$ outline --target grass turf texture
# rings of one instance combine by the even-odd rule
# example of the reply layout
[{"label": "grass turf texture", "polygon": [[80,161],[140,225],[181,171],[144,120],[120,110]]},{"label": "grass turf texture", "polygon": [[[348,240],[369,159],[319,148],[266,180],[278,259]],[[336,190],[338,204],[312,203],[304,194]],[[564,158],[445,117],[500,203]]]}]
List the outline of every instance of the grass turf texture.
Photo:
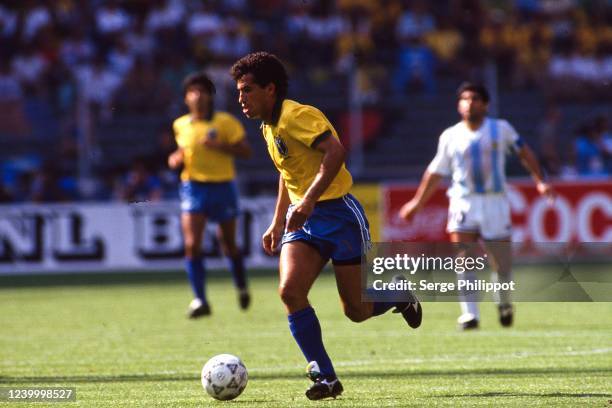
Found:
[{"label": "grass turf texture", "polygon": [[[0,280],[0,387],[32,387],[65,386],[76,387],[77,403],[30,403],[37,407],[79,406],[90,407],[128,406],[199,407],[203,406],[296,407],[315,405],[342,407],[427,406],[609,406],[612,394],[612,303],[518,303],[514,328],[500,328],[493,303],[482,303],[482,329],[464,334],[454,329],[459,306],[455,303],[425,303],[423,327],[415,331],[408,328],[399,315],[389,313],[361,324],[350,323],[341,312],[333,276],[328,271],[319,278],[310,296],[322,324],[325,343],[345,388],[344,395],[335,401],[309,402],[303,394],[309,383],[304,374],[305,363],[289,332],[284,311],[276,292],[277,279],[272,275],[252,277],[253,304],[249,312],[240,312],[230,279],[212,278],[208,291],[214,315],[193,322],[183,317],[191,296],[183,275],[159,275],[151,281],[136,277],[93,277],[94,285],[86,285],[83,278],[66,278],[62,285],[29,286],[26,282]],[[232,402],[213,401],[200,386],[200,370],[207,359],[222,352],[240,355],[249,370],[250,381],[244,393]],[[38,283],[52,283],[56,277],[37,278]]]}]

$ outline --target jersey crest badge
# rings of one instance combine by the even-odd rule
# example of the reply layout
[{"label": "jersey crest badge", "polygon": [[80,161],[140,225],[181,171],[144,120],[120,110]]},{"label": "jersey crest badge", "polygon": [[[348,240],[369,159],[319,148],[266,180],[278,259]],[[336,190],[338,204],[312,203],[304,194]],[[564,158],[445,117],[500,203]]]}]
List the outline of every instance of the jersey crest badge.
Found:
[{"label": "jersey crest badge", "polygon": [[278,152],[282,157],[287,157],[288,155],[288,149],[285,143],[281,137],[279,136],[275,136],[274,138],[274,142]]},{"label": "jersey crest badge", "polygon": [[217,137],[217,130],[214,128],[212,128],[208,130],[207,135],[207,139],[212,140],[216,139]]}]

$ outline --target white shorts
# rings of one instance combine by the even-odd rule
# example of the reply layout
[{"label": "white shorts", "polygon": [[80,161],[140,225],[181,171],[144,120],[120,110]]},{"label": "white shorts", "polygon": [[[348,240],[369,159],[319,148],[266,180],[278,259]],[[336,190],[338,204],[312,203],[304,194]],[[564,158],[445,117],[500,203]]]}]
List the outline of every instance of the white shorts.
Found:
[{"label": "white shorts", "polygon": [[447,227],[447,232],[457,232],[476,233],[486,240],[496,240],[507,239],[511,237],[511,224],[510,207],[509,202],[505,194],[489,194],[487,195],[473,195],[450,199]]}]

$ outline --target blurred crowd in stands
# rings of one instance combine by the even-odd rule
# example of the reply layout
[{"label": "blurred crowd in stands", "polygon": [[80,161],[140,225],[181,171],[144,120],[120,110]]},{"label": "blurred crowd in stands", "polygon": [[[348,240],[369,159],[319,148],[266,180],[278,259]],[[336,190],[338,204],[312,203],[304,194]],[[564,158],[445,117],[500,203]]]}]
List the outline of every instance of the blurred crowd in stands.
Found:
[{"label": "blurred crowd in stands", "polygon": [[[502,89],[524,89],[542,93],[552,102],[539,129],[539,152],[550,175],[606,176],[612,174],[612,139],[606,115],[588,118],[577,126],[573,147],[560,152],[558,140],[560,113],[555,103],[612,100],[612,2],[605,0],[377,0],[5,0],[0,3],[0,142],[14,147],[21,139],[43,151],[11,156],[1,153],[0,201],[62,201],[80,199],[150,200],[174,196],[176,175],[165,170],[165,154],[172,149],[172,133],[167,127],[150,137],[151,153],[118,166],[107,166],[98,172],[95,188],[77,182],[77,157],[83,129],[91,117],[93,128],[123,115],[154,116],[171,119],[182,112],[181,79],[195,69],[206,68],[220,88],[218,107],[233,104],[233,84],[227,72],[233,62],[250,51],[263,49],[274,52],[287,62],[297,92],[330,87],[354,72],[362,100],[374,104],[397,100],[413,94],[436,95],[441,78],[479,78],[487,67],[495,66]],[[92,115],[82,114],[84,105]]]}]

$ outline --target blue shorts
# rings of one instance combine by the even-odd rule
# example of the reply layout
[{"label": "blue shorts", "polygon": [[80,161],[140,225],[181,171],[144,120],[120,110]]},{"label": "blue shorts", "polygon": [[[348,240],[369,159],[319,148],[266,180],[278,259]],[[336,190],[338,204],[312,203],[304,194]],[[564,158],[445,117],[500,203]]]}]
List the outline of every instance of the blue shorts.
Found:
[{"label": "blue shorts", "polygon": [[[369,224],[362,207],[355,197],[349,194],[340,198],[317,202],[313,212],[299,231],[285,233],[282,239],[282,244],[295,241],[302,241],[316,248],[325,260],[331,259],[334,265],[349,265],[360,264],[362,255],[370,241]],[[291,214],[294,206],[290,205],[287,216]]]},{"label": "blue shorts", "polygon": [[206,182],[188,181],[181,183],[179,193],[182,212],[186,212],[201,213],[214,222],[221,223],[237,217],[239,213],[238,206],[238,197],[236,185],[233,181],[227,182]]}]

